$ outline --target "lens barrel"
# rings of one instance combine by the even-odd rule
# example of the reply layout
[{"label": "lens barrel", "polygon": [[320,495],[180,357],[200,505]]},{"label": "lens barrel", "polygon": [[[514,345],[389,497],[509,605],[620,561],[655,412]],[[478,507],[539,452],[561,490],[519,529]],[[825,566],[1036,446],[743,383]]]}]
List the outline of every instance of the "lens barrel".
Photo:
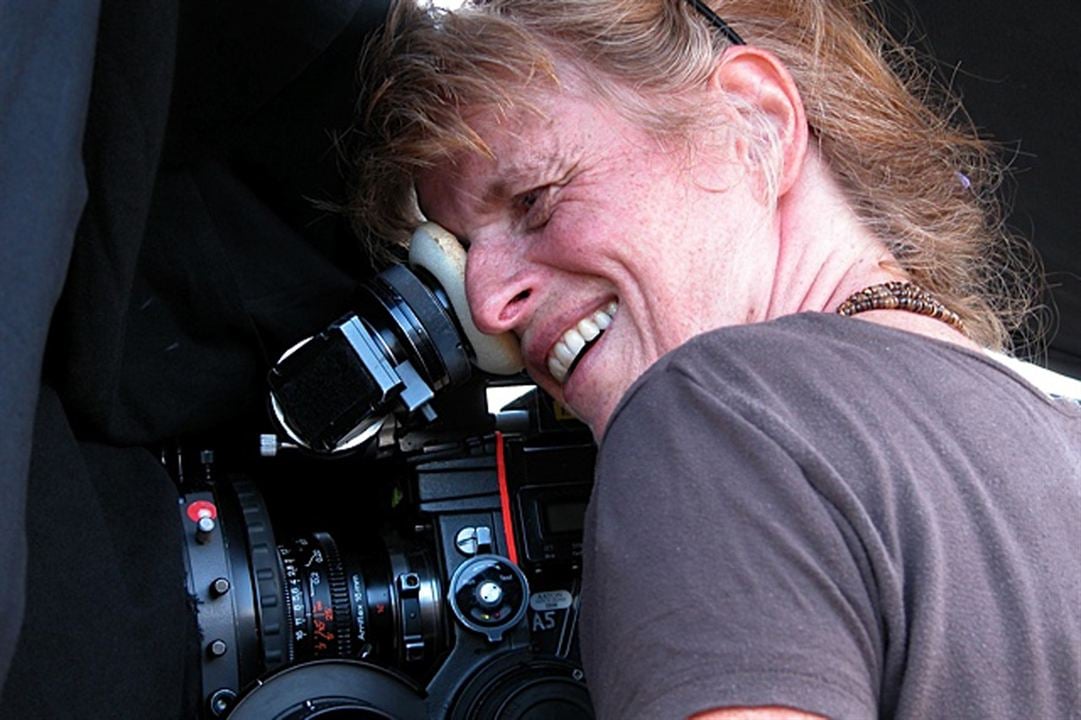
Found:
[{"label": "lens barrel", "polygon": [[207,647],[201,658],[202,684],[207,700],[208,715],[221,718],[244,689],[266,673],[295,664],[328,659],[361,660],[388,667],[421,672],[447,649],[449,638],[440,577],[429,549],[409,546],[393,537],[351,537],[342,547],[329,532],[313,531],[276,543],[267,508],[257,488],[250,481],[240,480],[224,485],[219,493],[191,493],[182,497],[181,512],[185,524],[189,591],[198,603],[198,622]]},{"label": "lens barrel", "polygon": [[429,553],[422,549],[409,550],[383,539],[367,539],[367,552],[358,552],[361,542],[353,543],[350,550],[340,551],[333,537],[327,532],[315,532],[278,545],[283,570],[285,599],[294,662],[333,657],[361,659],[395,667],[414,668],[431,662],[446,646],[445,614],[441,602],[441,584]]}]

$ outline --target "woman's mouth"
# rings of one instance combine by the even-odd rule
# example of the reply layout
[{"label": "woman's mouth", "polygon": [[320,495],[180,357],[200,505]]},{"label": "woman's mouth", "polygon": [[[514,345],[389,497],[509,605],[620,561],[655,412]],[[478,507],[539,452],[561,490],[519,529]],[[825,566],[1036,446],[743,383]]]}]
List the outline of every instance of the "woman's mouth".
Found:
[{"label": "woman's mouth", "polygon": [[549,352],[547,363],[548,370],[554,379],[561,384],[565,382],[587,350],[593,345],[610,325],[618,309],[618,304],[614,299],[604,307],[595,311],[588,316],[578,321],[576,325],[565,331]]}]

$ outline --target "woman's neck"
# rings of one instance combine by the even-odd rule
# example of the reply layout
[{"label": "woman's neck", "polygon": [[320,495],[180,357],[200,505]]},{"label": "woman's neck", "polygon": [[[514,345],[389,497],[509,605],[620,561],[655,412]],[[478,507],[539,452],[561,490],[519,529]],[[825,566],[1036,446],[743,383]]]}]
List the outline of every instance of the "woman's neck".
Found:
[{"label": "woman's neck", "polygon": [[[848,202],[842,190],[815,152],[809,150],[799,179],[779,201],[779,249],[767,319],[803,311],[833,312],[851,295],[869,286],[894,281],[910,281],[903,268],[884,243],[869,230]],[[902,310],[873,310],[858,314],[854,319],[873,322],[922,335],[975,348],[975,344],[962,333],[941,321]]]}]

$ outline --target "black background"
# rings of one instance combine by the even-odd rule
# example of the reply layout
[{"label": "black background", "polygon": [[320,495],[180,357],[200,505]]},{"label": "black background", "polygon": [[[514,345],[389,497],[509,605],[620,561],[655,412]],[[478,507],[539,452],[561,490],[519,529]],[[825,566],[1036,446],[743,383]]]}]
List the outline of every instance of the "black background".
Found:
[{"label": "black background", "polygon": [[1054,0],[1032,3],[913,0],[883,4],[896,34],[921,40],[937,59],[939,72],[960,94],[975,124],[1002,146],[1004,155],[1011,160],[1012,173],[1005,190],[1012,209],[1008,224],[1018,234],[1034,243],[1044,261],[1050,293],[1045,300],[1052,312],[1047,363],[1058,370],[1081,378],[1081,144],[1077,135],[1081,122],[1081,53],[1077,40],[1081,31],[1081,3]]}]

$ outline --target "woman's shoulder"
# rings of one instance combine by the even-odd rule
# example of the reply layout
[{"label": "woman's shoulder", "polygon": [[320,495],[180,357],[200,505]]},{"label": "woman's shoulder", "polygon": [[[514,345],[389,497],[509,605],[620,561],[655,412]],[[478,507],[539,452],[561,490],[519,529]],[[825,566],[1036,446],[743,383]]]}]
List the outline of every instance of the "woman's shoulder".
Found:
[{"label": "woman's shoulder", "polygon": [[974,414],[991,415],[1025,413],[1047,414],[1051,422],[1063,419],[1076,423],[1081,416],[1075,409],[1054,401],[1007,366],[984,353],[923,336],[856,319],[821,313],[802,313],[767,322],[722,328],[696,336],[658,361],[627,392],[613,418],[636,407],[650,406],[684,385],[751,420],[768,416],[794,428],[819,424],[885,427],[902,419],[923,418],[935,424],[964,420]]}]

